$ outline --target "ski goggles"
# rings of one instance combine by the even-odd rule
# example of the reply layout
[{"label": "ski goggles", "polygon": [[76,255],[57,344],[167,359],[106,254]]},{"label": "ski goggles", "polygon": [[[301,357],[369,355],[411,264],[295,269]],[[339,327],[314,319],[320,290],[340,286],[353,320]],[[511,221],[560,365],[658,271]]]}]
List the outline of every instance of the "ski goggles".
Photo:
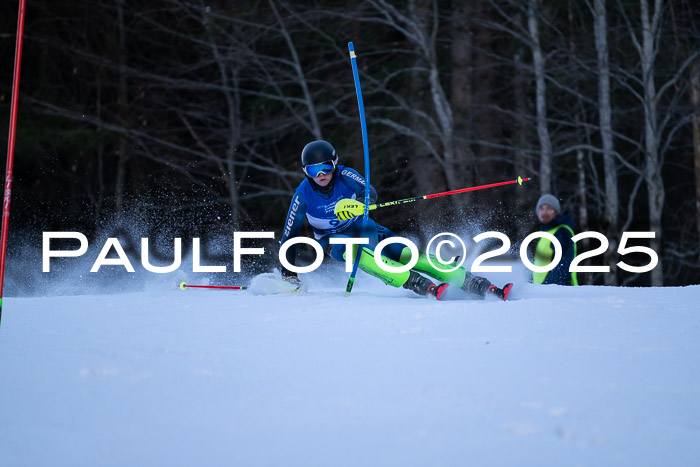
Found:
[{"label": "ski goggles", "polygon": [[308,177],[314,178],[320,175],[330,174],[334,170],[335,166],[335,161],[327,161],[321,163],[308,165],[302,168],[304,172]]}]

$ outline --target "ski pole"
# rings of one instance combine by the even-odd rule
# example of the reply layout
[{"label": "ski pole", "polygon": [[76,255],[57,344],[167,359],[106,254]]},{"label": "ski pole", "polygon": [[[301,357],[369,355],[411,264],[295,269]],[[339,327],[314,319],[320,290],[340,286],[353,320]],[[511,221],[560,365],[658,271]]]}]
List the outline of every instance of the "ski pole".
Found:
[{"label": "ski pole", "polygon": [[[369,205],[367,210],[369,211],[384,207],[409,203],[424,199],[428,199],[457,194],[467,192],[481,190],[494,187],[518,183],[520,186],[525,181],[531,180],[531,178],[521,178],[520,175],[517,179],[513,180],[484,185],[466,188],[444,192],[409,198],[377,204]],[[335,204],[334,213],[339,220],[344,220],[361,215],[365,212],[365,205],[357,200],[349,199],[344,199]]]},{"label": "ski pole", "polygon": [[188,285],[184,281],[179,284],[179,288],[182,290],[185,290],[185,288],[201,288],[220,289],[241,290],[245,290],[249,287],[245,286],[221,286],[199,285]]}]

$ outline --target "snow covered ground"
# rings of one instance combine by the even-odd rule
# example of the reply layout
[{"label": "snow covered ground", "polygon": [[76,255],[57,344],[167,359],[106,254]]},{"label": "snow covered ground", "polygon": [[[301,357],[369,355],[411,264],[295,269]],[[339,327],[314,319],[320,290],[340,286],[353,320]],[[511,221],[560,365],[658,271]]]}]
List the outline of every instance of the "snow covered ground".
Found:
[{"label": "snow covered ground", "polygon": [[511,302],[454,300],[439,302],[387,287],[362,275],[350,297],[341,292],[346,276],[308,278],[309,292],[290,295],[255,295],[250,292],[169,289],[156,287],[133,293],[5,299],[0,334],[0,466],[385,466],[454,466],[473,465],[592,466],[700,466],[700,285],[681,288],[635,288],[534,286],[518,283]]}]

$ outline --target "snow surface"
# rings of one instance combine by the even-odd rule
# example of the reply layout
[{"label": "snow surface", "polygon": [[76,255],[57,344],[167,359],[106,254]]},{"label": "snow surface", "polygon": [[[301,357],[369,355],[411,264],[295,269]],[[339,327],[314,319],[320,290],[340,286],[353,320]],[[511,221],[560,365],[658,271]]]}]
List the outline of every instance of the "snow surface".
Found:
[{"label": "snow surface", "polygon": [[439,302],[386,286],[362,274],[351,296],[343,293],[346,274],[321,274],[304,277],[309,291],[290,295],[256,295],[249,291],[181,290],[159,286],[129,294],[5,298],[0,336],[0,466],[438,466],[489,465],[576,466],[700,465],[700,285],[681,288],[636,288],[535,286],[518,282],[511,302],[465,300],[453,293],[452,300]]}]

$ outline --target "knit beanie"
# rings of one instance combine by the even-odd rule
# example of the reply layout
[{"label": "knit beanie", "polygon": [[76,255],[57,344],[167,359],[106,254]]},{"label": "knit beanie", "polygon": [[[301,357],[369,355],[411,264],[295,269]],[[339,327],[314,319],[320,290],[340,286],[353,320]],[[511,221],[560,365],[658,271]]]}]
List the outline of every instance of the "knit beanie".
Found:
[{"label": "knit beanie", "polygon": [[561,214],[561,207],[560,203],[556,197],[550,194],[544,194],[538,199],[535,210],[535,213],[537,216],[540,206],[544,204],[548,204],[552,206],[558,214]]}]

